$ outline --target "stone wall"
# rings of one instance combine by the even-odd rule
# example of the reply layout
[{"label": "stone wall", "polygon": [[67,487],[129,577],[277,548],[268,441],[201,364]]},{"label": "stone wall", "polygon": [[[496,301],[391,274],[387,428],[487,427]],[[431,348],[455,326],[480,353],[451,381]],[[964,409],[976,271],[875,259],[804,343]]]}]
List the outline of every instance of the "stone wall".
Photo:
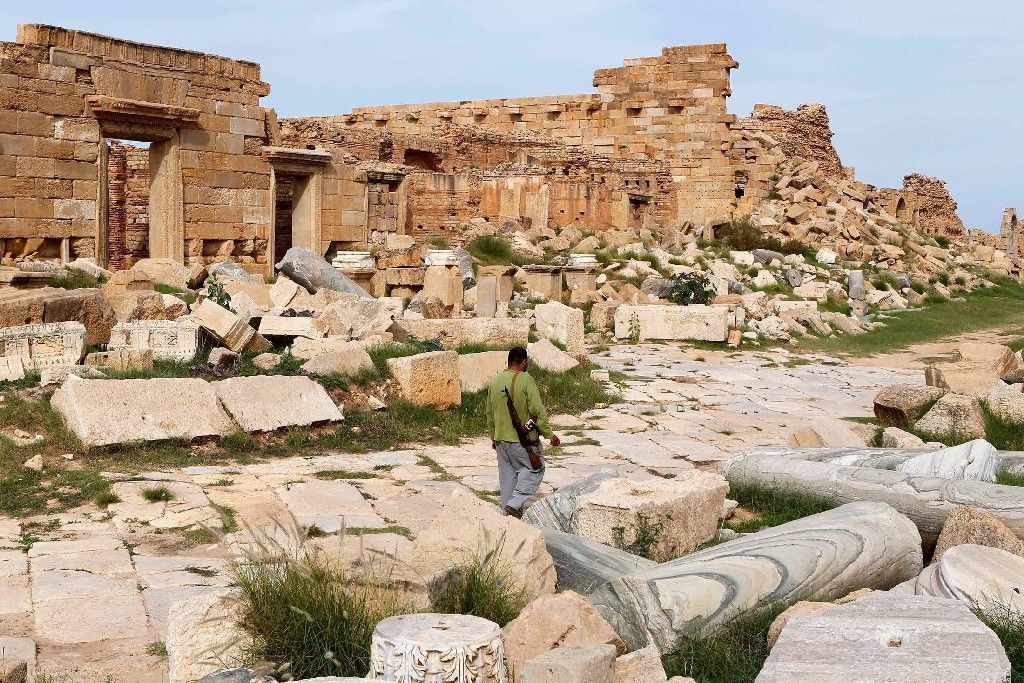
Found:
[{"label": "stone wall", "polygon": [[787,110],[775,105],[765,104],[756,104],[751,116],[738,121],[737,127],[752,131],[760,131],[770,135],[779,142],[787,157],[797,157],[818,162],[820,170],[830,177],[841,178],[846,175],[837,152],[831,142],[833,134],[830,128],[828,115],[824,105],[815,103],[801,105],[795,110]]},{"label": "stone wall", "polygon": [[107,157],[108,161],[108,240],[109,258],[108,267],[112,270],[129,269],[136,261],[149,255],[149,229],[148,204],[149,194],[148,149],[113,141],[108,147]]},{"label": "stone wall", "polygon": [[1017,215],[1017,210],[1011,207],[1004,210],[1000,227],[999,235],[1000,241],[1000,249],[1004,251],[1010,258],[1024,258],[1024,240],[1021,235],[1024,225]]},{"label": "stone wall", "polygon": [[[964,226],[956,211],[957,205],[949,193],[944,182],[940,179],[915,173],[904,176],[903,191],[903,199],[908,210],[912,210],[912,224],[921,232],[925,234],[959,237],[964,235]],[[907,215],[903,209],[897,208],[895,212],[897,218],[901,220]]]}]

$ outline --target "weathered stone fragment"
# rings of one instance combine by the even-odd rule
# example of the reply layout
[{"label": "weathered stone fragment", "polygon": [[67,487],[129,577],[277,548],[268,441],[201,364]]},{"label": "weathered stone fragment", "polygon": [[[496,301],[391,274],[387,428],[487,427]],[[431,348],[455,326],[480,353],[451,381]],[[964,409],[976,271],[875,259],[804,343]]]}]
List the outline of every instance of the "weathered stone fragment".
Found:
[{"label": "weathered stone fragment", "polygon": [[504,652],[500,629],[497,624],[476,616],[426,613],[401,615],[387,618],[378,623],[373,633],[371,647],[370,676],[376,680],[415,680],[416,674],[408,675],[410,653],[416,653],[416,668],[431,672],[435,679],[447,683],[507,683],[509,680],[504,662]]},{"label": "weathered stone fragment", "polygon": [[311,294],[323,288],[355,295],[362,298],[370,298],[369,294],[320,256],[310,249],[303,247],[291,247],[280,261],[275,265],[275,269],[304,288]]},{"label": "weathered stone fragment", "polygon": [[51,404],[62,416],[70,430],[87,446],[98,446],[129,442],[174,439],[188,439],[225,435],[234,430],[234,425],[219,404],[214,387],[201,379],[176,378],[118,380],[87,380],[71,375],[53,394]]},{"label": "weathered stone fragment", "polygon": [[935,404],[915,425],[916,430],[941,439],[947,443],[952,439],[983,439],[986,435],[985,420],[977,398],[948,392],[938,400]]},{"label": "weathered stone fragment", "polygon": [[948,516],[939,535],[933,555],[933,562],[938,561],[946,551],[953,547],[963,544],[972,544],[998,548],[1024,558],[1024,543],[1010,528],[994,515],[982,509],[958,505]]},{"label": "weathered stone fragment", "polygon": [[556,300],[548,303],[537,305],[534,310],[537,332],[540,336],[562,344],[570,355],[579,356],[584,353],[584,310],[564,305]]},{"label": "weathered stone fragment", "polygon": [[151,350],[145,349],[119,349],[103,352],[95,352],[87,355],[84,362],[86,366],[102,367],[121,372],[149,369],[153,368],[153,354]]},{"label": "weathered stone fragment", "polygon": [[171,321],[156,320],[119,323],[112,329],[108,348],[112,350],[126,349],[137,350],[150,350],[155,360],[167,360],[188,361],[194,358],[199,349],[199,324],[190,318],[186,317]]},{"label": "weathered stone fragment", "polygon": [[316,328],[323,336],[342,336],[353,339],[363,339],[383,334],[392,326],[395,316],[394,306],[386,300],[345,295],[341,300],[332,302],[317,315],[314,321]]},{"label": "weathered stone fragment", "polygon": [[140,271],[150,278],[154,282],[184,290],[198,286],[207,273],[201,264],[194,264],[190,266],[184,265],[173,259],[165,258],[145,258],[137,261],[132,265],[132,270]]},{"label": "weathered stone fragment", "polygon": [[615,311],[615,336],[619,339],[635,339],[639,341],[656,340],[695,340],[725,342],[729,327],[729,312],[727,307],[698,305],[682,306],[642,305],[637,306],[623,305]]},{"label": "weathered stone fragment", "polygon": [[521,683],[615,683],[615,650],[611,645],[598,646],[573,646],[550,651],[530,660],[523,668]]},{"label": "weathered stone fragment", "polygon": [[987,404],[990,411],[1002,420],[1009,423],[1021,425],[1024,429],[1024,394],[1021,390],[1021,385],[1009,385],[1001,380],[997,380],[992,384],[987,397]]},{"label": "weathered stone fragment", "polygon": [[260,318],[259,329],[259,334],[265,337],[282,337],[289,341],[297,337],[316,338],[323,336],[321,332],[315,328],[313,318],[293,316],[289,317],[264,315]]},{"label": "weathered stone fragment", "polygon": [[[783,630],[757,678],[757,683],[808,683],[822,681],[882,680],[915,683],[938,681],[965,683],[1003,683],[1009,675],[1010,665],[997,636],[962,604],[937,598],[876,593],[849,604],[814,615],[793,617]],[[970,661],[972,666],[964,667],[963,661]]]},{"label": "weathered stone fragment", "polygon": [[926,377],[928,384],[951,390],[955,392],[981,398],[985,397],[993,383],[1012,370],[1016,369],[1016,362],[1012,349],[1001,344],[966,342],[959,345],[959,360],[938,363],[930,367]]},{"label": "weathered stone fragment", "polygon": [[652,645],[618,657],[615,662],[615,683],[666,683],[668,679],[661,658],[661,653],[656,647]]},{"label": "weathered stone fragment", "polygon": [[542,339],[537,342],[531,343],[527,346],[530,363],[553,372],[565,372],[579,365],[579,360],[560,349],[547,339]]},{"label": "weathered stone fragment", "polygon": [[23,325],[72,321],[83,324],[85,328],[85,346],[90,346],[107,343],[111,328],[116,321],[113,309],[100,290],[87,288],[69,290],[45,287],[31,290],[8,289],[0,291],[0,328]]},{"label": "weathered stone fragment", "polygon": [[392,375],[398,383],[402,397],[417,405],[446,409],[461,404],[461,390],[458,355],[455,351],[438,351],[397,358],[388,359],[387,363]]},{"label": "weathered stone fragment", "polygon": [[80,322],[70,322],[47,323],[0,328],[0,357],[17,357],[26,370],[60,367],[76,365],[81,360],[84,350],[85,328]]},{"label": "weathered stone fragment", "polygon": [[798,428],[791,433],[788,439],[789,445],[797,447],[819,447],[823,446],[834,447],[856,447],[865,445],[864,440],[858,435],[846,424],[839,420],[822,419]]},{"label": "weathered stone fragment", "polygon": [[518,617],[503,627],[502,634],[509,666],[512,673],[521,672],[527,661],[556,648],[591,645],[612,645],[617,655],[625,653],[625,645],[611,626],[586,599],[571,591],[540,596],[525,607]]},{"label": "weathered stone fragment", "polygon": [[422,340],[438,340],[444,349],[455,349],[464,345],[484,344],[527,345],[530,328],[529,320],[518,318],[473,318],[459,319],[443,318],[441,319],[403,319],[394,323],[395,337],[398,342],[410,337]]},{"label": "weathered stone fragment", "polygon": [[334,351],[318,354],[303,364],[301,368],[305,373],[316,376],[335,375],[351,376],[365,370],[370,370],[374,368],[374,363],[365,348],[352,344],[350,348],[343,351]]},{"label": "weathered stone fragment", "polygon": [[249,349],[257,349],[266,350],[271,347],[264,338],[244,320],[233,313],[210,300],[205,298],[193,311],[192,316],[202,328],[212,335],[216,340],[231,350],[237,352],[242,352]]},{"label": "weathered stone fragment", "polygon": [[1024,612],[1024,558],[995,547],[970,544],[961,544],[947,550],[941,558],[925,568],[917,579],[914,589],[916,594],[959,600],[973,610],[991,613],[1001,610],[1016,613]]},{"label": "weathered stone fragment", "polygon": [[[554,561],[558,587],[563,590],[571,590],[587,596],[597,588],[612,579],[656,566],[655,562],[631,553],[569,533],[546,527],[542,527],[547,548]],[[536,504],[529,509],[536,509]]]},{"label": "weathered stone fragment", "polygon": [[286,427],[303,426],[343,420],[341,412],[322,386],[308,377],[279,375],[271,376],[256,375],[247,377],[234,377],[212,383],[217,397],[227,411],[243,430],[250,432],[268,432]]},{"label": "weathered stone fragment", "polygon": [[167,623],[167,637],[165,643],[168,655],[169,683],[191,683],[215,669],[228,665],[245,661],[246,653],[251,646],[251,640],[238,623],[241,595],[239,591],[225,588],[178,602],[171,607]]},{"label": "weathered stone fragment", "polygon": [[879,391],[874,398],[874,413],[880,424],[903,429],[914,425],[927,411],[935,402],[945,394],[946,390],[936,387],[902,384],[887,386]]},{"label": "weathered stone fragment", "polygon": [[462,392],[471,393],[483,390],[497,374],[508,367],[508,353],[504,351],[486,351],[481,353],[463,354],[458,356],[459,373]]},{"label": "weathered stone fragment", "polygon": [[862,587],[889,588],[919,573],[922,562],[920,536],[912,522],[887,505],[875,503],[853,503],[714,546],[640,572],[614,579],[588,597],[631,648],[645,647],[652,640],[662,651],[672,648],[683,634],[717,628],[734,616],[777,602],[802,599],[819,600],[835,599]]},{"label": "weathered stone fragment", "polygon": [[991,444],[983,439],[978,439],[960,445],[928,453],[922,453],[903,462],[899,467],[899,471],[914,475],[939,477],[952,480],[970,479],[991,482],[995,482],[999,466],[998,452]]}]

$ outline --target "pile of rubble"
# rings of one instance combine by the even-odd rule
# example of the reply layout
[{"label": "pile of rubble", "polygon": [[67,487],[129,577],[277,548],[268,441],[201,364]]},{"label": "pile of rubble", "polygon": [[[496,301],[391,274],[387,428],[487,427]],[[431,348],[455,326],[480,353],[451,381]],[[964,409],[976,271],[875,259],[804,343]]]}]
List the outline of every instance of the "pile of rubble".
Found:
[{"label": "pile of rubble", "polygon": [[901,384],[885,387],[875,396],[874,411],[879,423],[885,427],[884,438],[892,441],[893,446],[914,448],[924,445],[921,439],[903,430],[911,428],[918,432],[943,437],[949,436],[963,439],[984,439],[986,435],[986,420],[982,408],[982,401],[993,415],[1005,423],[1024,424],[1024,353],[1015,353],[1007,346],[990,343],[963,343],[958,346],[957,359],[932,364],[925,371],[925,386]]}]

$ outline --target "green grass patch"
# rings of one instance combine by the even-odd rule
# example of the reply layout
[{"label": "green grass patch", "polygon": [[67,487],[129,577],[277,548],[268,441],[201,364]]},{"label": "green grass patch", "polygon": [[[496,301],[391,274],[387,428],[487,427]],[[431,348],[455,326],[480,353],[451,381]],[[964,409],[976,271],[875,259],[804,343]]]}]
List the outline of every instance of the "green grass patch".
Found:
[{"label": "green grass patch", "polygon": [[802,348],[828,353],[843,353],[858,356],[867,356],[977,330],[1014,325],[1024,325],[1024,284],[1010,277],[996,278],[994,286],[975,290],[964,294],[959,300],[940,301],[921,310],[887,312],[886,326],[860,335],[840,335],[833,338],[804,338],[798,342]]},{"label": "green grass patch", "polygon": [[432,609],[438,613],[474,615],[492,621],[503,627],[518,616],[528,602],[527,590],[514,580],[511,569],[500,564],[497,559],[497,552],[483,558],[476,557],[468,564],[454,569],[432,592]]},{"label": "green grass patch", "polygon": [[483,235],[475,238],[465,245],[465,248],[481,266],[500,265],[524,265],[533,261],[523,257],[514,251],[510,243],[502,237]]},{"label": "green grass patch", "polygon": [[82,271],[76,270],[66,270],[57,272],[47,280],[47,286],[57,288],[67,289],[92,288],[97,288],[102,284],[100,280]]},{"label": "green grass patch", "polygon": [[175,497],[172,491],[167,486],[162,486],[148,487],[143,489],[141,493],[142,497],[148,502],[152,503],[161,502],[171,502]]},{"label": "green grass patch", "polygon": [[756,678],[769,654],[767,635],[772,622],[786,607],[779,606],[755,611],[741,615],[714,631],[698,634],[680,639],[676,650],[665,655],[662,660],[668,677],[678,676],[692,677],[699,683],[751,683]]},{"label": "green grass patch", "polygon": [[1024,474],[1006,471],[999,471],[997,475],[996,483],[1002,485],[1017,486],[1024,487]]},{"label": "green grass patch", "polygon": [[1011,683],[1024,683],[1024,612],[1011,606],[997,606],[977,613],[979,617],[999,638],[1011,665]]},{"label": "green grass patch", "polygon": [[374,479],[378,476],[375,472],[365,471],[333,470],[317,471],[315,475],[318,479],[325,480],[363,479]]},{"label": "green grass patch", "polygon": [[179,297],[187,304],[191,305],[198,299],[195,293],[188,290],[182,289],[161,283],[154,283],[154,290],[162,294],[170,294]]},{"label": "green grass patch", "polygon": [[725,522],[725,526],[739,533],[751,533],[766,527],[772,527],[835,508],[839,504],[823,497],[790,490],[741,485],[730,485],[729,497],[738,501],[741,506],[755,514],[754,518],[739,523]]}]

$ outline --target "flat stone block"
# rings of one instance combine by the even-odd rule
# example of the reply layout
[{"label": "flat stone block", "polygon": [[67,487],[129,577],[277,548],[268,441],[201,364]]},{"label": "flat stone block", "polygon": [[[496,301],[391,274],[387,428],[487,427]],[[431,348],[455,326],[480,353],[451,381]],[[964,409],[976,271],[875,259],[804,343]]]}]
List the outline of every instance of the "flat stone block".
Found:
[{"label": "flat stone block", "polygon": [[387,363],[400,388],[402,397],[417,405],[434,407],[445,409],[461,404],[461,388],[458,355],[455,351],[439,351],[404,357],[388,359]]},{"label": "flat stone block", "polygon": [[725,307],[699,305],[681,306],[644,305],[635,306],[622,305],[615,312],[615,336],[619,339],[630,339],[635,337],[638,341],[655,340],[693,340],[723,342],[727,339],[729,327],[729,310]]},{"label": "flat stone block", "polygon": [[214,387],[201,379],[185,378],[117,380],[89,380],[70,375],[63,385],[54,392],[50,403],[61,415],[70,429],[87,446],[98,446],[136,441],[149,441],[171,439],[193,439],[224,435],[232,432],[235,427],[220,405]]},{"label": "flat stone block", "polygon": [[493,378],[508,366],[508,353],[504,351],[488,351],[484,352],[459,355],[458,359],[461,388],[463,392],[471,393],[485,389]]},{"label": "flat stone block", "polygon": [[176,320],[150,320],[119,323],[112,328],[108,350],[124,349],[151,350],[155,360],[189,361],[196,355],[199,345],[199,324],[191,318],[180,318]]},{"label": "flat stone block", "polygon": [[212,383],[216,396],[230,415],[246,432],[266,432],[288,427],[339,421],[343,419],[342,413],[323,387],[309,377],[295,376],[258,376],[231,378]]}]

